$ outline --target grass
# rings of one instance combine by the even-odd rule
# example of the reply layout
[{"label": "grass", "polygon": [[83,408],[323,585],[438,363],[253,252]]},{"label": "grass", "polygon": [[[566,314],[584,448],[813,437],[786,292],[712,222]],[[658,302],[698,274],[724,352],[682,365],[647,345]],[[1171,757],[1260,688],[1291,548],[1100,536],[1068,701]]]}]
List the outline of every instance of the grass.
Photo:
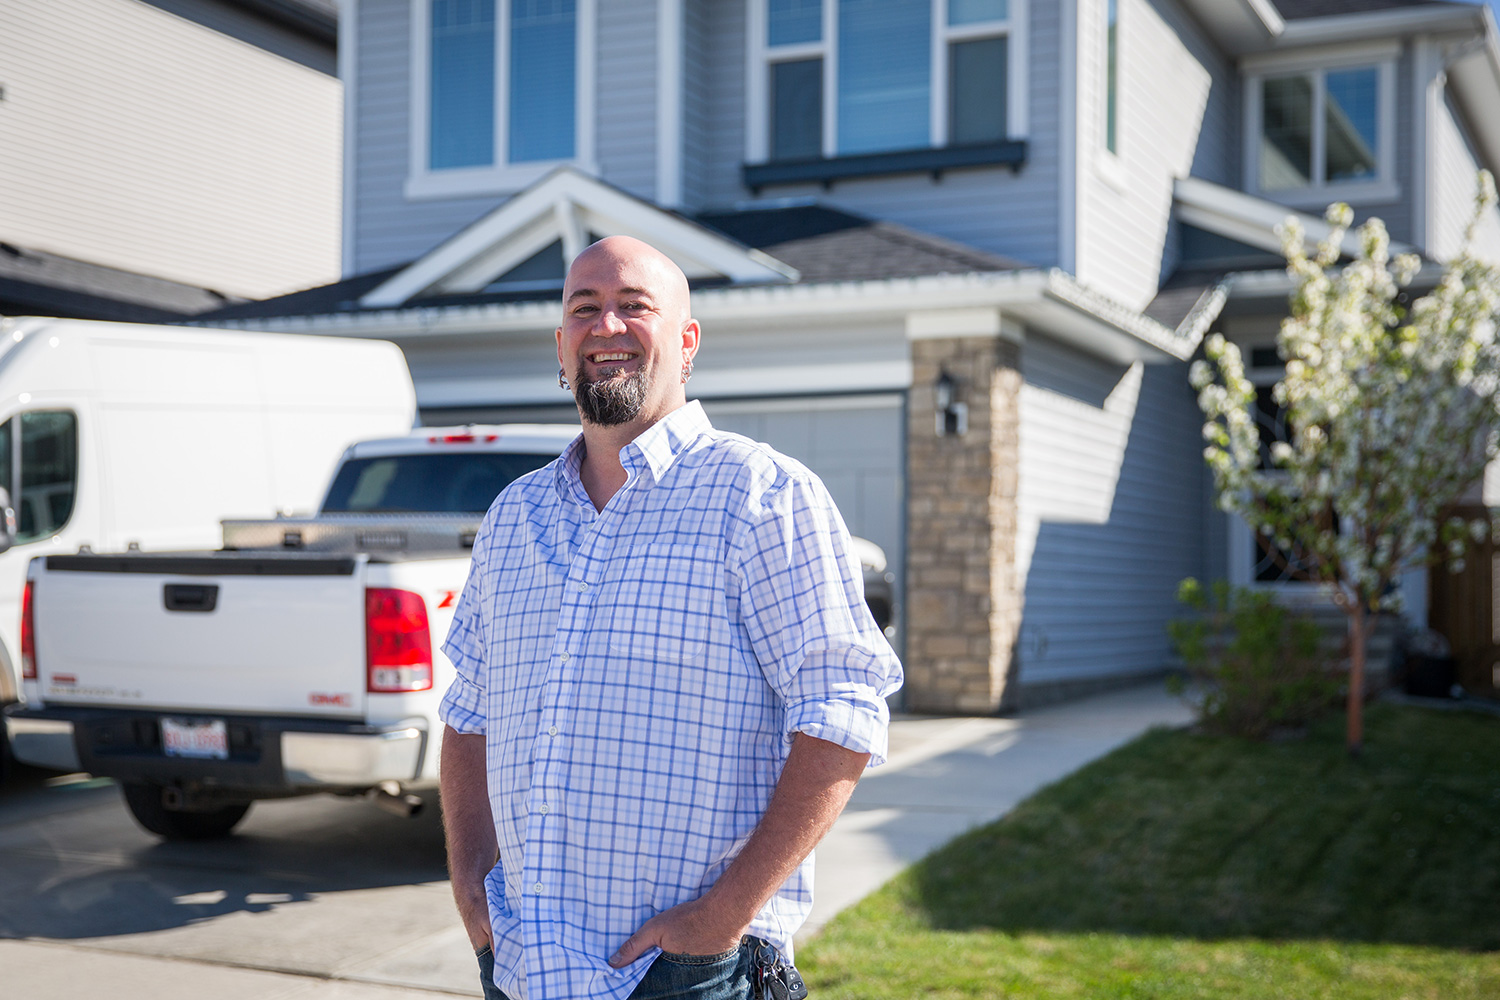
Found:
[{"label": "grass", "polygon": [[815,1000],[898,998],[1443,998],[1500,997],[1500,718],[1376,704],[1368,712],[1365,755],[1351,760],[1343,749],[1342,718],[1327,719],[1301,740],[1263,745],[1181,731],[1155,731],[1032,797],[1002,820],[950,843],[835,920],[797,956]]}]

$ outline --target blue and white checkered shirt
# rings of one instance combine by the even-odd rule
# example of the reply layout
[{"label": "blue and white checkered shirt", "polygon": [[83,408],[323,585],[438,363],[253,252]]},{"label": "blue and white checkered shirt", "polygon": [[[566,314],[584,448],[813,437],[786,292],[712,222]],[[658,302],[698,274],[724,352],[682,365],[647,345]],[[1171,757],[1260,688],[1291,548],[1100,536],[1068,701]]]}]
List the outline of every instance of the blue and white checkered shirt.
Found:
[{"label": "blue and white checkered shirt", "polygon": [[[739,435],[715,431],[695,401],[654,425],[620,452],[629,479],[602,512],[596,512],[580,481],[581,437],[552,464],[508,486],[488,512],[475,544],[472,568],[444,648],[458,674],[442,703],[441,718],[460,733],[486,733],[488,789],[501,858],[486,880],[499,988],[516,1000],[628,996],[660,952],[654,948],[625,969],[611,969],[606,960],[648,917],[705,893],[735,858],[763,814],[797,731],[884,759],[888,720],[885,698],[901,684],[901,666],[862,601],[862,576],[841,517],[819,479],[798,463]],[[793,934],[811,910],[812,858],[807,859],[760,912],[749,929],[790,953]]]}]

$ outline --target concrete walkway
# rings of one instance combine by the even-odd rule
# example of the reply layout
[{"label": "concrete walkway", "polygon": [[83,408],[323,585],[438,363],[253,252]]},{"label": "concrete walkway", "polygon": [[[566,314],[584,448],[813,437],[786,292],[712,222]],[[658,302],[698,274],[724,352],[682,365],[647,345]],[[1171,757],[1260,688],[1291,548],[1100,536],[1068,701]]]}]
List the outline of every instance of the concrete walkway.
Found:
[{"label": "concrete walkway", "polygon": [[[1015,718],[900,717],[892,725],[890,762],[866,775],[842,819],[818,851],[815,911],[800,938],[805,939],[839,911],[871,892],[903,868],[961,832],[1000,817],[1026,797],[1156,725],[1180,725],[1189,719],[1185,707],[1154,684],[1029,711]],[[248,922],[270,918],[271,914],[238,914],[185,930],[226,938],[212,953],[173,953],[170,936],[185,929],[153,931],[110,941],[0,940],[0,997],[19,1000],[49,1000],[106,993],[116,1000],[375,1000],[476,994],[471,957],[442,882],[432,882],[402,896],[408,909],[414,900],[429,902],[434,911],[412,924],[430,929],[376,962],[355,958],[359,920],[343,918],[354,937],[317,931],[308,936],[326,953],[320,961],[267,960],[244,935]],[[335,913],[342,894],[361,907],[362,893],[325,893],[322,912]],[[267,924],[260,936],[281,940]],[[281,948],[301,946],[282,940]]]}]

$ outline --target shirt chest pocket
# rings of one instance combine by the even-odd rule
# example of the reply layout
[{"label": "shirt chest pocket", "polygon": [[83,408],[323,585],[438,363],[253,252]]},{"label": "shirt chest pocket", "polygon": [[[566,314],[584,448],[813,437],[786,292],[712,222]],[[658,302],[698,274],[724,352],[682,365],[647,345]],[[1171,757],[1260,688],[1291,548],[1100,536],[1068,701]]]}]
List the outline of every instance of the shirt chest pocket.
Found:
[{"label": "shirt chest pocket", "polygon": [[607,614],[608,642],[612,652],[651,662],[694,662],[706,659],[716,631],[724,621],[724,565],[716,550],[678,544],[659,543],[633,547],[622,560],[620,576],[610,589]]}]

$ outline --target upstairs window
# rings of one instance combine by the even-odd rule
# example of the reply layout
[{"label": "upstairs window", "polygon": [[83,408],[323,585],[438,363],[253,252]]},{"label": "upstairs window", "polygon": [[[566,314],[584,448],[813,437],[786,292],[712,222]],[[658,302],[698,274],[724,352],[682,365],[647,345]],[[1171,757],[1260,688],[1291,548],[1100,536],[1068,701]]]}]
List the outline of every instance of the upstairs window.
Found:
[{"label": "upstairs window", "polygon": [[793,161],[940,147],[978,146],[999,143],[1023,131],[1024,104],[1017,24],[1026,0],[754,0],[750,5],[752,42],[761,54],[752,64],[751,97],[753,122],[747,157],[754,162]]},{"label": "upstairs window", "polygon": [[591,26],[594,0],[413,0],[413,152],[409,196],[495,192],[523,186],[557,163],[589,159],[590,114],[586,100],[591,84]]},{"label": "upstairs window", "polygon": [[1251,77],[1247,89],[1247,173],[1252,189],[1285,202],[1319,204],[1338,199],[1365,200],[1396,195],[1393,148],[1394,65],[1391,61],[1289,70],[1268,69]]}]

